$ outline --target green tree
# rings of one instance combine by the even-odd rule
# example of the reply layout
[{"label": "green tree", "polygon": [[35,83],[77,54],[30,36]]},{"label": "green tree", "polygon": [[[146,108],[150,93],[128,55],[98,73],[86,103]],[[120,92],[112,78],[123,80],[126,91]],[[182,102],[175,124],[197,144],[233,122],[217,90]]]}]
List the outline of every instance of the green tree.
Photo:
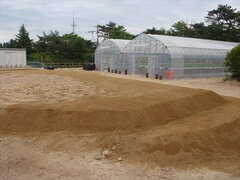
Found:
[{"label": "green tree", "polygon": [[110,21],[108,24],[104,25],[98,25],[98,34],[99,36],[104,38],[105,40],[105,38],[120,39],[128,39],[130,40],[134,38],[135,36],[131,34],[128,32],[127,31],[124,26],[120,25],[117,26],[116,23]]},{"label": "green tree", "polygon": [[72,34],[67,34],[60,36],[59,32],[57,31],[50,31],[49,35],[45,33],[44,32],[42,36],[38,36],[39,40],[36,42],[34,46],[37,51],[31,55],[32,60],[40,60],[42,56],[42,58],[44,62],[82,62],[92,60],[94,52],[95,44],[90,41],[88,41],[84,39],[76,34],[70,33]]},{"label": "green tree", "polygon": [[127,30],[123,27],[125,26],[118,26],[114,28],[113,28],[109,35],[109,38],[114,39],[125,39],[132,40],[134,37],[135,36],[129,33],[125,31]]},{"label": "green tree", "polygon": [[225,61],[226,71],[231,73],[231,77],[232,77],[238,80],[239,82],[240,80],[240,45],[238,45],[238,46],[234,48],[229,52],[227,54]]},{"label": "green tree", "polygon": [[178,21],[177,23],[173,24],[171,30],[172,28],[172,33],[170,33],[176,36],[188,37],[192,37],[193,35],[191,34],[193,34],[191,30],[188,26],[188,24],[183,21]]},{"label": "green tree", "polygon": [[149,34],[156,34],[187,37],[209,39],[227,41],[232,41],[239,42],[240,40],[240,11],[231,7],[232,6],[224,5],[218,5],[217,9],[212,9],[214,10],[208,11],[206,18],[206,23],[200,22],[201,23],[188,24],[183,21],[179,21],[172,25],[172,26],[169,30],[159,28],[159,30],[154,27],[152,29],[148,29],[144,31],[144,33]]},{"label": "green tree", "polygon": [[164,28],[157,29],[154,27],[150,29],[146,29],[144,32],[144,33],[149,34],[163,35],[167,35],[167,30]]},{"label": "green tree", "polygon": [[10,39],[10,41],[8,42],[0,43],[0,48],[15,48],[16,46],[16,41],[14,39]]},{"label": "green tree", "polygon": [[23,23],[20,27],[19,32],[16,36],[15,43],[15,45],[14,46],[18,48],[26,48],[27,52],[27,55],[30,55],[33,51],[33,41],[34,40],[30,39],[29,35],[29,31],[28,33]]},{"label": "green tree", "polygon": [[104,39],[109,37],[110,34],[113,29],[116,28],[116,23],[110,21],[108,24],[104,25],[97,25],[98,29],[98,33],[99,37],[103,37]]},{"label": "green tree", "polygon": [[208,11],[208,15],[204,18],[206,18],[206,22],[209,24],[207,28],[208,28],[208,36],[212,39],[222,40],[239,42],[240,40],[240,11],[238,11],[230,6],[226,5],[218,5],[217,9],[214,9],[210,11]]},{"label": "green tree", "polygon": [[203,22],[201,22],[199,23],[191,24],[192,37],[198,38],[209,39],[208,33],[207,32],[207,28]]}]

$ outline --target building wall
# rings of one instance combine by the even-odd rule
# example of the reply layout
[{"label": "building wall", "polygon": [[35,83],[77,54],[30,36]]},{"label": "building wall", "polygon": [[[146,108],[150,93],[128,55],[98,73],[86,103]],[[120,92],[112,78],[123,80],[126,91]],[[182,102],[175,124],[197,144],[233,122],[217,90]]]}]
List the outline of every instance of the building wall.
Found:
[{"label": "building wall", "polygon": [[0,49],[0,68],[14,68],[25,67],[26,65],[26,50],[15,49],[11,49],[3,48],[4,49]]}]

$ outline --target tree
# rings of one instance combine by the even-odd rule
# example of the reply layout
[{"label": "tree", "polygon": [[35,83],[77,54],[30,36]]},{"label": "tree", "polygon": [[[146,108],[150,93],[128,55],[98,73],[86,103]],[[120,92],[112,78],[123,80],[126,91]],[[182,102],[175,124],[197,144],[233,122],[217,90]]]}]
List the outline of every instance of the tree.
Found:
[{"label": "tree", "polygon": [[29,31],[28,33],[23,23],[20,27],[19,32],[16,36],[15,43],[17,48],[26,48],[27,54],[28,55],[30,55],[32,53],[33,49],[33,41],[34,40],[30,39],[29,35]]},{"label": "tree", "polygon": [[94,52],[95,44],[90,41],[88,41],[84,39],[76,34],[70,33],[72,34],[65,34],[61,36],[60,35],[58,31],[50,31],[49,35],[45,33],[44,32],[42,36],[38,36],[39,40],[34,44],[34,46],[37,51],[31,55],[32,60],[40,60],[42,56],[42,58],[44,62],[68,62],[66,61],[75,62],[82,62],[92,60]]},{"label": "tree", "polygon": [[104,25],[98,25],[98,30],[99,36],[104,38],[105,40],[105,38],[120,39],[128,39],[130,40],[134,38],[135,36],[127,32],[124,26],[120,25],[117,26],[116,23],[110,21],[108,24]]},{"label": "tree", "polygon": [[211,24],[215,22],[216,23],[222,26],[222,28],[230,29],[237,28],[238,26],[238,20],[237,20],[239,17],[239,12],[237,12],[237,9],[233,9],[231,6],[225,5],[218,5],[218,8],[210,11],[208,11],[208,15],[206,16],[206,20]]},{"label": "tree", "polygon": [[113,29],[116,28],[116,23],[110,21],[108,24],[104,25],[98,25],[98,29],[99,37],[103,37],[104,39],[109,37],[110,34]]},{"label": "tree", "polygon": [[239,42],[240,40],[240,11],[238,11],[230,6],[226,5],[218,5],[218,8],[210,11],[208,11],[208,15],[204,18],[206,18],[206,22],[209,23],[208,28],[209,37],[213,37],[212,39],[222,40]]},{"label": "tree", "polygon": [[0,48],[15,48],[16,46],[16,41],[14,39],[10,39],[10,41],[8,42],[0,43]]},{"label": "tree", "polygon": [[150,34],[155,34],[166,35],[177,36],[188,37],[208,39],[227,41],[232,41],[239,42],[240,40],[240,11],[237,11],[237,9],[233,9],[231,6],[225,5],[218,5],[218,8],[210,11],[208,11],[208,15],[204,18],[206,18],[206,23],[200,22],[201,23],[188,24],[183,21],[179,21],[172,25],[172,27],[168,30],[167,30],[163,28],[157,29],[154,27],[150,29],[146,29],[143,33]]},{"label": "tree", "polygon": [[146,29],[144,32],[144,33],[149,34],[163,35],[167,35],[167,30],[164,28],[157,29],[154,27],[151,29]]},{"label": "tree", "polygon": [[207,33],[207,28],[203,22],[198,23],[192,24],[189,26],[191,26],[191,30],[193,34],[192,38],[193,37],[198,38],[208,39],[209,37]]},{"label": "tree", "polygon": [[239,82],[240,80],[240,45],[238,45],[238,46],[234,48],[229,52],[227,54],[225,61],[226,71],[232,73],[231,77],[232,77],[238,80]]},{"label": "tree", "polygon": [[188,37],[192,37],[192,33],[190,27],[189,29],[188,24],[183,21],[178,21],[178,22],[172,25],[172,34],[176,36]]},{"label": "tree", "polygon": [[109,38],[114,39],[125,39],[132,40],[134,37],[135,36],[129,33],[125,31],[127,30],[123,27],[125,26],[118,26],[114,28],[113,28],[109,35]]}]

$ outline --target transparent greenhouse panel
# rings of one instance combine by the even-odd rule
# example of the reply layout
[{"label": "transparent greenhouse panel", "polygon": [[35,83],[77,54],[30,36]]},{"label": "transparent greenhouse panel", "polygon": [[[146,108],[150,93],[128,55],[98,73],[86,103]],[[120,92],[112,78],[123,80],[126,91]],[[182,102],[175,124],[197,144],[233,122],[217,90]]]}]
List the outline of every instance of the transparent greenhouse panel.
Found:
[{"label": "transparent greenhouse panel", "polygon": [[146,75],[147,72],[151,78],[155,78],[156,74],[165,78],[171,76],[171,78],[184,78],[205,77],[209,77],[220,76],[224,75],[224,67],[223,65],[226,54],[230,49],[237,45],[237,43],[225,42],[208,40],[168,36],[156,35],[141,34],[128,44],[126,46],[123,50],[123,61],[125,65],[131,67],[131,73],[139,75]]},{"label": "transparent greenhouse panel", "polygon": [[121,67],[121,63],[118,62],[121,62],[121,52],[122,50],[129,41],[129,40],[108,39],[106,39],[98,46],[95,52],[95,62],[98,68],[98,70],[105,71],[109,68],[115,71],[116,69],[118,72]]},{"label": "transparent greenhouse panel", "polygon": [[224,66],[223,66],[226,53],[234,47],[238,45],[238,43],[225,42],[191,38],[177,37],[158,35],[141,34],[131,41],[121,40],[104,40],[102,44],[97,49],[95,53],[95,61],[100,70],[105,70],[109,67],[113,70],[121,71],[122,72],[126,71],[130,74],[134,74],[144,76],[148,73],[149,77],[156,78],[156,75],[165,78],[183,78],[206,77],[224,76]]}]

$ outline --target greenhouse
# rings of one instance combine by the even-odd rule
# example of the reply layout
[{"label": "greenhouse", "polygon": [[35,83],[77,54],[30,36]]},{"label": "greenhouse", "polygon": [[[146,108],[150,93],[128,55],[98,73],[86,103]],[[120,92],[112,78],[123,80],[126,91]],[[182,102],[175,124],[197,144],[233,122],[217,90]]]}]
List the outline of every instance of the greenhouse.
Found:
[{"label": "greenhouse", "polygon": [[130,42],[129,40],[113,39],[106,39],[98,46],[95,52],[95,59],[96,69],[101,70],[107,70],[109,67],[111,70],[115,70],[119,69],[118,65],[121,61],[122,55],[122,51],[125,46]]},{"label": "greenhouse", "polygon": [[223,65],[226,54],[229,51],[233,48],[238,45],[238,43],[210,40],[191,38],[161,35],[140,34],[140,35],[126,45],[122,51],[122,55],[118,62],[118,70],[122,71],[126,69],[132,74],[142,75],[146,75],[152,77],[176,78],[195,77],[208,77],[220,76],[224,75],[224,67]]}]

